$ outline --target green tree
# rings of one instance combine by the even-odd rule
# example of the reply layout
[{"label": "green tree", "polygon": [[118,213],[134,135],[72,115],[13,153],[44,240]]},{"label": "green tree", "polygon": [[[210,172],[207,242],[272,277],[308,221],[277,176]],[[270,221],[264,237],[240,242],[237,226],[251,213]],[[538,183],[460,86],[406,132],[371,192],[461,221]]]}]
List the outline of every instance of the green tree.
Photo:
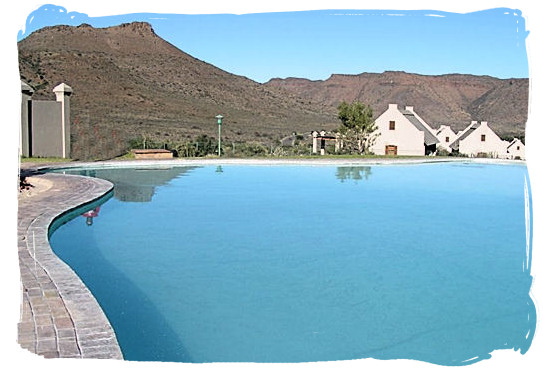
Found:
[{"label": "green tree", "polygon": [[371,107],[355,100],[351,105],[344,101],[338,107],[338,119],[342,122],[338,130],[343,143],[343,151],[349,153],[368,154],[368,150],[376,136],[373,134],[377,129],[373,116],[373,111]]}]

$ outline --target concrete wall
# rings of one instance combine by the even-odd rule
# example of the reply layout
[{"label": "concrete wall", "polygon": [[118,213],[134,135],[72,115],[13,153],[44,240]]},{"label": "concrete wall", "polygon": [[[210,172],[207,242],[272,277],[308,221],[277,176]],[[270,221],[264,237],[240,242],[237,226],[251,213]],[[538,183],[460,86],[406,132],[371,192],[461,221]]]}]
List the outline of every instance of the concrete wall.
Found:
[{"label": "concrete wall", "polygon": [[62,128],[60,123],[62,118],[62,106],[60,102],[52,101],[32,101],[31,108],[32,121],[31,123],[32,131],[31,154],[34,157],[63,157],[62,142]]},{"label": "concrete wall", "polygon": [[56,95],[56,101],[48,101],[32,100],[33,89],[22,81],[21,84],[22,95],[21,104],[21,121],[20,144],[20,155],[27,157],[53,157],[70,158],[70,96],[73,90],[68,86],[62,83],[53,89]]},{"label": "concrete wall", "polygon": [[19,151],[20,156],[30,157],[30,147],[31,143],[30,136],[30,117],[31,101],[34,90],[24,82],[21,82],[21,89],[22,93],[21,104],[21,127],[19,148],[20,152]]},{"label": "concrete wall", "polygon": [[[507,158],[507,147],[509,143],[500,139],[488,125],[487,122],[481,122],[481,125],[465,138],[459,142],[459,152],[467,155],[471,157],[476,157],[483,153],[492,158]],[[483,142],[482,138],[483,134],[485,138]]]},{"label": "concrete wall", "polygon": [[[389,108],[380,116],[374,121],[378,129],[375,133],[378,134],[370,150],[377,155],[385,155],[385,149],[387,145],[392,145],[397,146],[397,155],[425,156],[424,133],[420,131],[410,122],[405,117],[398,109],[397,104],[389,104]],[[389,127],[389,121],[395,121],[395,129],[390,131]]]}]

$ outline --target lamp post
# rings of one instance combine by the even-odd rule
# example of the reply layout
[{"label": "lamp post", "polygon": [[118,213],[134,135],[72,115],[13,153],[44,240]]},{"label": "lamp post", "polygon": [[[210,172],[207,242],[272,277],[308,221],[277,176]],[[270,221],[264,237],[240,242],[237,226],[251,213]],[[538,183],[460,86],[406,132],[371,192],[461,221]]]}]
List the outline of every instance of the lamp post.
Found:
[{"label": "lamp post", "polygon": [[221,154],[221,132],[222,120],[223,116],[219,114],[215,118],[217,119],[218,129],[218,155],[220,158]]}]

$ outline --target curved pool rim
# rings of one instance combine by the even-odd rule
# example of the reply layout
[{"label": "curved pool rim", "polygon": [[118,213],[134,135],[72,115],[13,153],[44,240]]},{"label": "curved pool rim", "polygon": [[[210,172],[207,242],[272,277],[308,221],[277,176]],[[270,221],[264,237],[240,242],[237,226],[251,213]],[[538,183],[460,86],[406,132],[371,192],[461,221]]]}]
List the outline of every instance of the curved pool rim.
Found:
[{"label": "curved pool rim", "polygon": [[44,357],[60,357],[124,359],[111,324],[99,304],[88,288],[71,268],[56,256],[49,242],[50,233],[64,218],[74,212],[97,201],[107,200],[113,193],[113,184],[104,180],[80,176],[67,176],[36,170],[35,174],[51,182],[53,186],[47,190],[27,198],[20,198],[18,210],[18,247],[22,294],[21,315],[18,332],[18,342],[21,347]]},{"label": "curved pool rim", "polygon": [[[251,166],[294,166],[298,165],[309,166],[351,166],[411,165],[438,164],[448,163],[467,164],[512,165],[527,166],[525,161],[467,158],[421,159],[339,159],[332,159],[235,159],[207,159],[185,160],[146,160],[116,161],[66,164],[45,166],[37,169],[38,172],[46,173],[53,172],[60,172],[64,169],[78,169],[125,168],[158,167],[167,168],[171,167],[196,166],[244,165]],[[95,205],[95,203],[112,194],[113,188],[109,192],[90,201],[83,202],[68,209],[50,221],[47,230],[49,235],[70,217],[76,216],[86,207]]]}]

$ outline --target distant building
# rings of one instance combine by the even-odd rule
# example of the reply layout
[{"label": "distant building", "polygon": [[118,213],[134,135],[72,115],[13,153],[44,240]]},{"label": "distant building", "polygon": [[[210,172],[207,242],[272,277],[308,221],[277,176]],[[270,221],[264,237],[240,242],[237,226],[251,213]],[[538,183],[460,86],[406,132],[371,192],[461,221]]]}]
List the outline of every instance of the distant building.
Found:
[{"label": "distant building", "polygon": [[508,153],[510,159],[516,159],[525,160],[525,145],[518,138],[514,138],[509,144],[507,147],[507,155]]},{"label": "distant building", "polygon": [[450,153],[452,152],[450,145],[458,138],[457,134],[452,130],[450,126],[446,125],[441,125],[435,132],[436,137],[438,138],[439,142],[437,146],[443,150],[445,150]]},{"label": "distant building", "polygon": [[412,106],[406,106],[405,110],[399,109],[397,104],[389,104],[388,109],[375,120],[377,128],[375,139],[369,150],[378,155],[404,155],[415,156],[434,155],[439,141],[431,127],[419,116],[415,112]]},{"label": "distant building", "polygon": [[472,157],[506,158],[508,158],[507,149],[509,143],[503,140],[489,127],[487,122],[483,121],[482,122],[472,121],[466,129],[458,133],[458,138],[449,146],[453,151]]}]

